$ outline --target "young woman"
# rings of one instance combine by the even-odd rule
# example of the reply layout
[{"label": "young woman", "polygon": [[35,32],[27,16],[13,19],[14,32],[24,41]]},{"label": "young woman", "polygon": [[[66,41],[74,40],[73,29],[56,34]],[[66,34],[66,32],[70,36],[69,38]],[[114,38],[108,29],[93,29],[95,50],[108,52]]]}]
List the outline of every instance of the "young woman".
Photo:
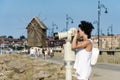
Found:
[{"label": "young woman", "polygon": [[[75,32],[75,34],[72,41],[72,50],[73,48],[76,52],[76,57],[74,67],[76,70],[77,79],[80,80],[88,80],[91,73],[91,67],[90,62],[92,47],[92,42],[90,38],[91,38],[91,33],[94,28],[92,24],[89,22],[85,21],[81,21],[81,24],[78,25],[78,28]],[[82,41],[78,41],[78,39],[81,39],[82,37]]]}]

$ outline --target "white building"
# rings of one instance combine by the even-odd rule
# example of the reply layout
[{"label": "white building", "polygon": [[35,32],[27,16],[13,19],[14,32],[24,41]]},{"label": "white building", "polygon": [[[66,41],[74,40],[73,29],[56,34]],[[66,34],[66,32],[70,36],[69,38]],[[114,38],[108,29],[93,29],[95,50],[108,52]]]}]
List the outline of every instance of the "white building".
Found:
[{"label": "white building", "polygon": [[[117,36],[99,36],[99,47],[102,49],[112,49],[110,48],[115,49],[120,49],[120,35],[115,35]],[[95,47],[98,47],[98,36],[92,36],[92,37],[94,44]]]}]

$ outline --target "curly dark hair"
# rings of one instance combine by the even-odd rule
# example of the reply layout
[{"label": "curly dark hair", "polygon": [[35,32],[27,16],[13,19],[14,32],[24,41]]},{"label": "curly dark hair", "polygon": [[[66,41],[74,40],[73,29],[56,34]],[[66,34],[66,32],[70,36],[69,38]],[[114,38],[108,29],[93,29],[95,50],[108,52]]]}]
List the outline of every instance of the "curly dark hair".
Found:
[{"label": "curly dark hair", "polygon": [[81,21],[81,23],[77,26],[83,31],[84,31],[85,34],[88,35],[88,38],[91,38],[91,33],[94,28],[92,24],[90,22],[86,21]]}]

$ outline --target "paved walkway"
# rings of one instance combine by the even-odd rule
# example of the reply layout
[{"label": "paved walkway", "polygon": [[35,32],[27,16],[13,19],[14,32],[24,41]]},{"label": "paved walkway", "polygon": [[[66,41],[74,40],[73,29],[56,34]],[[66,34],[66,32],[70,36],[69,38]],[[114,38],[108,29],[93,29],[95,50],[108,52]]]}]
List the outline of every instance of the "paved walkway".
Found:
[{"label": "paved walkway", "polygon": [[99,63],[94,67],[102,69],[117,71],[120,72],[120,64],[111,64],[105,63],[107,64],[103,63]]},{"label": "paved walkway", "polygon": [[120,65],[112,64],[98,63],[97,65],[93,67],[92,76],[91,74],[91,79],[89,80],[120,80]]}]

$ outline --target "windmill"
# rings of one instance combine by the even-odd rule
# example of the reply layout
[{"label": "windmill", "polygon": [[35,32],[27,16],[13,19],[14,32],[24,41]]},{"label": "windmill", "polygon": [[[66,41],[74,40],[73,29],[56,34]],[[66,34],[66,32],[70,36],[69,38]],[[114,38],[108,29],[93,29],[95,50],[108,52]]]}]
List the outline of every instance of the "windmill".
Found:
[{"label": "windmill", "polygon": [[26,28],[27,30],[27,36],[28,46],[31,47],[45,47],[46,45],[46,32],[47,28],[45,24],[41,21],[40,20],[38,17],[34,17],[31,21]]}]

